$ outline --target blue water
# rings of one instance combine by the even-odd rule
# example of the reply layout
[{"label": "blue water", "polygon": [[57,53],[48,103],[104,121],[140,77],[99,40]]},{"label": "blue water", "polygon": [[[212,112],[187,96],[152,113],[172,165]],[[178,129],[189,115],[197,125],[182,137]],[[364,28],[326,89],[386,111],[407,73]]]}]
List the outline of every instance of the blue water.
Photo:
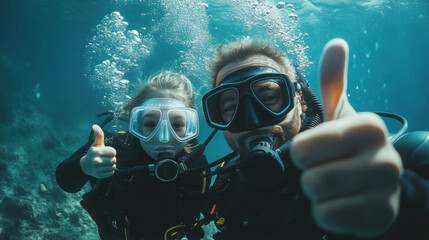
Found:
[{"label": "blue water", "polygon": [[[287,9],[281,11],[275,7],[278,1],[226,1],[181,1],[105,1],[85,0],[77,1],[55,0],[9,1],[1,0],[0,8],[0,145],[11,153],[0,155],[3,159],[17,155],[16,149],[22,146],[21,156],[29,156],[28,163],[32,168],[29,172],[20,171],[21,163],[8,162],[10,172],[25,176],[26,185],[38,187],[41,181],[48,186],[55,186],[54,176],[55,166],[86,141],[91,125],[100,121],[94,115],[114,108],[102,98],[108,91],[95,87],[90,78],[94,65],[88,63],[92,56],[95,63],[106,60],[90,54],[88,45],[97,33],[96,28],[106,16],[117,10],[128,24],[125,30],[137,30],[143,40],[150,37],[150,51],[137,66],[124,72],[124,78],[133,82],[137,75],[146,78],[164,69],[181,71],[188,75],[202,94],[209,90],[201,85],[208,78],[203,60],[211,55],[209,49],[227,40],[231,41],[244,36],[265,38],[277,43],[281,49],[292,51],[290,57],[300,63],[314,91],[320,96],[318,77],[319,57],[324,45],[332,38],[345,38],[350,48],[348,93],[351,104],[359,111],[386,111],[400,114],[407,118],[410,130],[429,130],[429,2],[424,0],[398,1],[379,0],[375,1],[291,0],[294,11]],[[291,27],[291,34],[299,37],[299,43],[309,48],[302,54],[297,56],[293,45],[288,47],[288,39],[278,39],[289,34],[275,32],[276,26]],[[211,162],[230,151],[219,132],[213,143],[216,148],[209,148],[206,153]],[[175,25],[174,6],[195,18],[184,18],[190,22]],[[210,132],[201,113],[202,128],[199,139],[204,140]],[[273,6],[268,14],[255,15],[263,6]],[[1,189],[0,196],[7,196],[8,189]],[[288,14],[296,14],[297,20],[290,19]],[[190,64],[191,68],[185,68],[183,62]],[[200,4],[199,8],[184,8]],[[263,23],[268,19],[276,21]],[[398,127],[392,125],[392,131]],[[43,168],[42,175],[38,168]]]}]

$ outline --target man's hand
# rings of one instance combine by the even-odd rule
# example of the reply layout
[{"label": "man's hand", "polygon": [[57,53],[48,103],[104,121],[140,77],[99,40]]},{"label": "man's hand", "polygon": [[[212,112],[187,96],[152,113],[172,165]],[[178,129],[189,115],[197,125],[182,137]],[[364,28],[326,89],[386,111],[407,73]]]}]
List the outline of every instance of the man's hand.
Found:
[{"label": "man's hand", "polygon": [[105,146],[104,143],[104,133],[102,129],[97,125],[93,125],[93,130],[95,137],[95,139],[87,154],[81,158],[80,163],[81,168],[83,172],[87,175],[100,179],[109,177],[113,175],[116,168],[116,151],[113,147]]},{"label": "man's hand", "polygon": [[399,178],[402,171],[402,163],[400,157],[388,139],[388,135],[385,124],[380,117],[371,113],[361,113],[357,114],[348,101],[346,94],[347,82],[348,44],[342,39],[333,39],[325,47],[321,57],[320,70],[322,97],[327,122],[296,136],[293,141],[291,151],[292,160],[297,167],[303,170],[301,181],[302,189],[312,202],[312,210],[314,218],[320,227],[328,231],[340,234],[350,234],[371,237],[378,236],[384,232],[391,226],[399,212],[400,189]]}]

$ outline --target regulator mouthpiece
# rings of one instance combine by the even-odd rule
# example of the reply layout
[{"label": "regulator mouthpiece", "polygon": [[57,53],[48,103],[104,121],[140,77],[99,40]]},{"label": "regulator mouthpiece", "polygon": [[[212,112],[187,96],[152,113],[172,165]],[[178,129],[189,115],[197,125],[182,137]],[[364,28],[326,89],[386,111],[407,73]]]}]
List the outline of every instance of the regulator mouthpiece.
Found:
[{"label": "regulator mouthpiece", "polygon": [[242,159],[240,165],[240,172],[251,182],[256,185],[263,186],[274,185],[280,182],[284,173],[285,169],[284,165],[278,153],[272,149],[271,143],[268,137],[264,137],[255,140],[250,143],[250,145],[252,148]]},{"label": "regulator mouthpiece", "polygon": [[156,162],[155,171],[155,176],[160,180],[164,182],[168,182],[172,181],[176,179],[179,173],[179,166],[172,156],[172,153],[164,152],[166,153],[160,153]]}]

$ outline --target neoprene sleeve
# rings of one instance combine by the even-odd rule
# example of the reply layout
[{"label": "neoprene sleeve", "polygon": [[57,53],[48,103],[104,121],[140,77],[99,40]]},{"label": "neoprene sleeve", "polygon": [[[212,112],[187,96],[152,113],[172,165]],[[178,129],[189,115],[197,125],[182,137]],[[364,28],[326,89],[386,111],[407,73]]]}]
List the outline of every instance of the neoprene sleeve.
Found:
[{"label": "neoprene sleeve", "polygon": [[60,163],[56,170],[56,179],[59,186],[65,191],[71,193],[75,193],[80,191],[81,189],[90,178],[90,177],[83,172],[80,166],[80,159],[86,154],[88,150],[92,143],[88,143],[83,146],[70,157]]},{"label": "neoprene sleeve", "polygon": [[409,170],[404,170],[401,180],[402,189],[401,194],[401,198],[400,211],[398,217],[393,225],[388,232],[382,239],[407,239],[411,240],[424,239],[429,239],[429,233],[427,229],[429,225],[429,181],[419,176],[415,173]]},{"label": "neoprene sleeve", "polygon": [[403,161],[404,171],[401,177],[401,188],[402,186],[401,197],[400,212],[395,222],[383,239],[429,239],[429,232],[427,228],[429,227],[429,132],[425,131],[418,131],[405,134],[394,144]]}]

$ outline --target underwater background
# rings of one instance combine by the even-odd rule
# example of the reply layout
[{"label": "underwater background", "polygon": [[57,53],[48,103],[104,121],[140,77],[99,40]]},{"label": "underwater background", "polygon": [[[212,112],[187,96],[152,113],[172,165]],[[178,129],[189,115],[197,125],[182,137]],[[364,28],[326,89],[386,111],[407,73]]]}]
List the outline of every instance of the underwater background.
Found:
[{"label": "underwater background", "polygon": [[[96,226],[79,204],[82,195],[89,187],[76,194],[65,193],[57,185],[55,179],[55,167],[87,141],[92,125],[103,121],[95,115],[107,111],[118,111],[133,93],[133,86],[139,79],[146,79],[162,70],[178,71],[188,75],[199,94],[198,105],[202,95],[208,91],[206,65],[211,49],[222,43],[248,36],[272,41],[295,61],[317,95],[320,96],[318,73],[319,58],[324,45],[332,38],[344,38],[350,46],[348,92],[350,101],[357,111],[385,111],[400,114],[408,120],[409,131],[429,130],[429,1],[425,0],[292,0],[283,2],[264,0],[148,0],[144,1],[60,0],[0,0],[0,239],[99,239]],[[214,161],[230,151],[219,132],[206,151],[209,161]],[[199,107],[201,130],[199,140],[204,141],[211,132]],[[124,124],[115,120],[107,129],[113,131],[124,129]],[[387,121],[389,130],[394,133],[401,126],[393,121]],[[206,239],[210,239],[213,229],[209,226],[206,230]]]}]

